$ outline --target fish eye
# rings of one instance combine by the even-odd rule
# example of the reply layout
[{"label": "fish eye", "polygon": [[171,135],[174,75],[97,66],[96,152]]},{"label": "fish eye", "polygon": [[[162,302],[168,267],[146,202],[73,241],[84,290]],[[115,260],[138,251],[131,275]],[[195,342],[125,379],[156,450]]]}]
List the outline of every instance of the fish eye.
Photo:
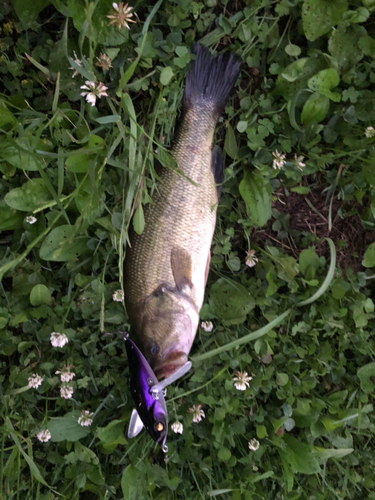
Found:
[{"label": "fish eye", "polygon": [[151,354],[154,355],[158,353],[160,349],[157,343],[152,343],[150,350]]},{"label": "fish eye", "polygon": [[154,427],[155,427],[155,429],[159,432],[163,431],[164,430],[164,426],[161,422],[157,422]]},{"label": "fish eye", "polygon": [[147,382],[150,387],[153,385],[154,385],[154,383],[153,379],[149,378],[148,377]]}]

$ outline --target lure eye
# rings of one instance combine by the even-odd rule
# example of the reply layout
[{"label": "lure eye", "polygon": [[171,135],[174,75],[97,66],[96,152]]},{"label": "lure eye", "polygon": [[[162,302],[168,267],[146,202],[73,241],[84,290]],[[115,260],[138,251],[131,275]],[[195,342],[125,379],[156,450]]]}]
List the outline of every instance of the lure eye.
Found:
[{"label": "lure eye", "polygon": [[164,430],[164,426],[161,422],[157,422],[155,425],[155,429],[159,432],[163,431]]}]

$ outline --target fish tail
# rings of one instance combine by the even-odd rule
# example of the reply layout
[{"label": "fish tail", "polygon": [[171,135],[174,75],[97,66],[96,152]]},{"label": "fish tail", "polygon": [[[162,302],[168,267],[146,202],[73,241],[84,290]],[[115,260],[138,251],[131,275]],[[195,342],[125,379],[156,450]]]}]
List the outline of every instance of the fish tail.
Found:
[{"label": "fish tail", "polygon": [[199,43],[194,43],[190,51],[195,55],[195,60],[192,61],[190,70],[187,75],[184,93],[182,103],[184,111],[196,106],[201,106],[206,103],[210,103],[214,105],[215,114],[219,117],[223,112],[231,91],[236,81],[240,71],[241,60],[238,55],[231,53],[225,53],[215,57],[210,53],[208,49]]}]

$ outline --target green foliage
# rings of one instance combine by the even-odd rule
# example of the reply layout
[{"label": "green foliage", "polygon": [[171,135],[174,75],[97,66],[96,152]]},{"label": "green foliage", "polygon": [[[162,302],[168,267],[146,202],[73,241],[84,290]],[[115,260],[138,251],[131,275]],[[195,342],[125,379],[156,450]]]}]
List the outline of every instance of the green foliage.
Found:
[{"label": "green foliage", "polygon": [[13,189],[5,195],[4,200],[9,207],[19,211],[32,212],[49,204],[49,202],[53,199],[43,179],[37,178],[25,182],[22,187]]},{"label": "green foliage", "polygon": [[220,278],[217,282],[212,285],[210,289],[210,304],[213,314],[218,318],[223,320],[224,324],[236,324],[245,321],[247,315],[255,306],[255,302],[246,288],[240,284],[227,279]]},{"label": "green foliage", "polygon": [[89,429],[85,428],[78,424],[79,413],[78,411],[74,411],[68,413],[62,417],[51,418],[48,423],[48,427],[47,427],[51,434],[51,441],[58,442],[66,440],[73,442],[77,441],[82,438],[86,436],[90,433]]},{"label": "green foliage", "polygon": [[362,265],[367,268],[375,267],[375,244],[373,243],[369,245],[369,246],[366,250],[363,261],[362,260]]},{"label": "green foliage", "polygon": [[269,180],[256,172],[245,171],[243,178],[239,185],[239,191],[246,204],[247,213],[249,218],[249,222],[253,225],[255,224],[260,227],[264,226],[271,216],[271,190]]},{"label": "green foliage", "polygon": [[[373,24],[374,0],[258,0],[240,3],[215,0],[135,3],[129,30],[108,23],[114,7],[108,1],[42,0],[5,0],[0,11],[0,215],[0,358],[1,438],[0,498],[40,499],[67,498],[191,500],[211,497],[227,499],[374,499],[374,402],[375,364],[373,283],[375,210],[374,139],[375,38]],[[124,257],[130,224],[139,235],[144,229],[144,211],[158,185],[155,155],[164,168],[177,168],[168,150],[173,138],[186,72],[192,57],[188,48],[197,39],[213,50],[237,52],[243,59],[242,71],[214,137],[224,153],[225,169],[202,320],[213,321],[213,332],[199,328],[191,354],[194,367],[186,379],[167,388],[169,420],[183,423],[183,435],[169,431],[167,458],[144,432],[132,441],[125,437],[133,405],[126,380],[128,369],[123,339],[113,332],[130,328],[121,299]],[[104,83],[108,96],[97,97],[93,107],[81,94],[86,81]],[[233,377],[244,371],[251,377],[243,392],[235,389]],[[50,344],[53,331],[66,335],[68,342],[59,348]],[[199,403],[206,416],[197,424],[188,409]],[[28,384],[36,374],[43,378],[36,388]],[[72,397],[63,398],[61,388],[69,386]],[[42,442],[40,432],[48,430],[52,437]]]},{"label": "green foliage", "polygon": [[86,245],[89,239],[83,236],[76,237],[77,231],[75,227],[70,225],[64,225],[53,229],[46,239],[44,241],[40,249],[40,257],[45,260],[61,262],[74,260],[89,250]]},{"label": "green foliage", "polygon": [[348,0],[304,0],[302,8],[302,17],[305,34],[307,39],[312,42],[324,34],[331,31],[332,27],[337,25],[348,8]]}]

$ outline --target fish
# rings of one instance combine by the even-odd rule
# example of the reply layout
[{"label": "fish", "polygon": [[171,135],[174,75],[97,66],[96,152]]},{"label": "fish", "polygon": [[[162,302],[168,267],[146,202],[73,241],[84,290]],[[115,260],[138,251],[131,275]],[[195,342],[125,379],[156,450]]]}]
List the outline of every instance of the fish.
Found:
[{"label": "fish", "polygon": [[173,376],[159,383],[153,371],[142,353],[126,332],[119,332],[124,338],[128,357],[130,384],[130,390],[135,406],[132,413],[128,429],[128,437],[132,438],[138,435],[142,430],[144,426],[152,439],[160,445],[165,454],[168,450],[166,443],[168,427],[168,414],[164,395],[165,387],[184,374],[191,368],[191,362],[187,362],[183,369],[175,372]]},{"label": "fish", "polygon": [[239,56],[228,52],[214,57],[203,44],[195,43],[190,50],[194,56],[187,76],[182,101],[182,112],[170,153],[179,169],[162,168],[152,202],[145,205],[144,210],[145,225],[141,236],[133,231],[130,235],[130,245],[127,249],[124,267],[124,281],[125,303],[131,327],[147,361],[158,380],[170,377],[185,366],[198,328],[200,310],[202,306],[210,263],[210,250],[216,222],[216,213],[224,176],[224,164],[220,149],[212,146],[215,128],[239,74],[241,63]]}]

